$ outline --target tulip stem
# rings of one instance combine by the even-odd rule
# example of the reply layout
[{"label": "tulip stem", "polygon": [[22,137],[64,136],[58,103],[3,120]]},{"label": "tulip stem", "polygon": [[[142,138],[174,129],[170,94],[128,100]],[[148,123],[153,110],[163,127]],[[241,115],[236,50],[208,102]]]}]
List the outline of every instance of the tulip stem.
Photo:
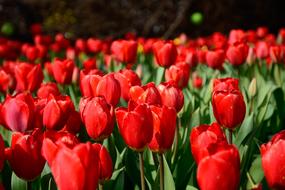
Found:
[{"label": "tulip stem", "polygon": [[103,184],[99,182],[98,187],[99,185],[98,189],[99,187],[99,190],[103,190],[104,188],[103,189]]},{"label": "tulip stem", "polygon": [[180,119],[178,122],[178,126],[176,126],[175,131],[175,138],[173,150],[173,154],[172,157],[171,162],[174,163],[176,157],[178,146],[179,132],[178,128],[179,129],[181,122],[180,124]]},{"label": "tulip stem", "polygon": [[32,186],[32,181],[27,181],[27,190],[32,190],[33,189]]},{"label": "tulip stem", "polygon": [[232,144],[232,139],[233,133],[232,129],[229,129],[229,144]]},{"label": "tulip stem", "polygon": [[143,152],[139,152],[139,157],[140,167],[140,171],[141,185],[141,190],[145,190],[145,184],[144,173],[144,169],[143,156]]},{"label": "tulip stem", "polygon": [[163,157],[163,153],[159,153],[159,158],[160,172],[160,190],[164,190],[164,170]]}]

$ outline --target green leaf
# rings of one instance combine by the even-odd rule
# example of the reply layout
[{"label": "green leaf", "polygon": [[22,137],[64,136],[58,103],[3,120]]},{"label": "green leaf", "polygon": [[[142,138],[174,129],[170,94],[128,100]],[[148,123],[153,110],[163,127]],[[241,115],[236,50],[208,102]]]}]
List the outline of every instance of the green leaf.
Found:
[{"label": "green leaf", "polygon": [[239,129],[238,133],[235,140],[235,144],[239,147],[241,144],[245,139],[251,132],[253,129],[253,123],[254,117],[253,119],[253,114],[249,115],[251,116],[246,117],[244,121]]},{"label": "green leaf", "polygon": [[12,175],[11,184],[11,189],[14,190],[27,190],[27,182],[24,180],[23,180],[16,176],[16,175],[13,171]]},{"label": "green leaf", "polygon": [[[262,167],[261,157],[259,154],[252,163],[252,164],[249,170],[250,175],[255,184],[259,184],[262,180],[264,177],[264,173]],[[247,186],[248,187],[250,187],[251,184],[248,181]]]},{"label": "green leaf", "polygon": [[164,156],[163,157],[164,174],[164,189],[167,190],[175,190],[175,183],[173,179],[173,177],[167,162]]},{"label": "green leaf", "polygon": [[197,188],[189,185],[187,185],[186,190],[199,190]]},{"label": "green leaf", "polygon": [[157,68],[156,79],[155,84],[157,85],[161,83],[162,82],[165,70],[165,68],[163,67],[159,67]]}]

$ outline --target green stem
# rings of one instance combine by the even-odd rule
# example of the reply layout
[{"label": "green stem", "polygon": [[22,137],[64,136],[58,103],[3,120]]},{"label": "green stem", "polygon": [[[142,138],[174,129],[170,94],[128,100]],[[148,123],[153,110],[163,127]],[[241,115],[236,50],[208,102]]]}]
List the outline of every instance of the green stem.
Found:
[{"label": "green stem", "polygon": [[69,94],[73,102],[75,107],[77,108],[77,103],[76,98],[72,84],[71,84],[68,86]]},{"label": "green stem", "polygon": [[173,154],[172,157],[171,162],[174,163],[176,157],[178,146],[179,132],[179,128],[181,124],[179,118],[178,120],[178,125],[176,126],[175,133],[175,138],[173,150]]},{"label": "green stem", "polygon": [[160,172],[160,190],[164,190],[164,172],[163,157],[163,153],[159,153],[159,158]]},{"label": "green stem", "polygon": [[32,190],[33,189],[32,186],[32,181],[27,181],[27,190]]},{"label": "green stem", "polygon": [[103,189],[103,184],[99,182],[98,184],[98,188],[99,190],[103,190],[104,188]]},{"label": "green stem", "polygon": [[233,133],[232,129],[229,129],[229,139],[228,140],[229,144],[232,144],[232,139]]},{"label": "green stem", "polygon": [[143,152],[139,152],[138,154],[139,154],[140,170],[140,174],[141,182],[141,190],[145,190],[145,184],[144,173],[144,169],[143,156]]}]

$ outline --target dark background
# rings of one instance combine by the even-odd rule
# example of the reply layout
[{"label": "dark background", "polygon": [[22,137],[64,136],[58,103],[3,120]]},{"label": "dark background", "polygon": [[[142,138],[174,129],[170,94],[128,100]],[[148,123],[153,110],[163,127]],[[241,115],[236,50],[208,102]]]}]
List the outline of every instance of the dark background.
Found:
[{"label": "dark background", "polygon": [[[109,36],[120,37],[127,32],[134,32],[141,36],[162,36],[166,38],[173,37],[183,32],[192,37],[196,37],[200,35],[208,35],[216,31],[226,33],[232,28],[254,29],[259,26],[267,26],[274,33],[278,32],[278,28],[285,27],[285,4],[284,0],[277,1],[271,0],[160,0],[62,0],[0,0],[0,26],[7,21],[14,25],[14,37],[21,38],[26,38],[30,23],[38,22],[43,23],[45,31],[52,34],[58,32],[67,32],[74,37],[86,37],[91,36],[104,37]],[[202,24],[198,25],[193,25],[190,18],[194,11],[200,11],[204,16]]]}]

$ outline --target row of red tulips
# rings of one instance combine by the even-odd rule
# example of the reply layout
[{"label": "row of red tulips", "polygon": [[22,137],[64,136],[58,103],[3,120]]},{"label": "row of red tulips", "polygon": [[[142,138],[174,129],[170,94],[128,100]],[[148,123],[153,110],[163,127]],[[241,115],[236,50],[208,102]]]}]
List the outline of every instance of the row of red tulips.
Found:
[{"label": "row of red tulips", "polygon": [[[274,94],[283,93],[283,69],[285,45],[285,30],[281,29],[277,38],[264,27],[259,28],[255,31],[232,30],[228,37],[219,33],[204,38],[190,39],[183,35],[173,41],[139,38],[128,34],[124,40],[100,39],[93,38],[76,40],[74,45],[60,33],[53,38],[43,34],[39,25],[33,25],[34,43],[24,43],[0,37],[0,57],[2,64],[0,68],[0,89],[1,93],[0,116],[0,123],[3,127],[0,137],[0,170],[2,170],[2,187],[16,189],[23,188],[22,179],[27,181],[27,189],[53,189],[53,180],[60,190],[107,188],[105,189],[135,188],[138,184],[135,178],[136,172],[126,175],[132,166],[130,161],[137,158],[125,149],[125,145],[139,154],[140,184],[142,189],[154,189],[158,186],[162,189],[184,188],[193,189],[197,186],[201,189],[236,189],[248,187],[243,176],[246,175],[252,189],[262,188],[262,179],[254,181],[249,169],[253,160],[253,153],[260,154],[251,142],[254,137],[267,141],[273,131],[263,134],[262,129],[253,127],[253,123],[260,126],[275,122],[282,127],[283,112],[267,106],[273,104],[265,85],[267,80],[280,86],[281,92],[271,90]],[[285,135],[283,131],[275,135],[269,143],[261,146],[262,167],[267,183],[263,186],[278,189],[285,189],[284,171],[282,165],[285,160],[283,155]],[[249,92],[239,86],[239,81],[232,76],[239,76],[241,81],[251,80],[250,71],[254,72],[254,78],[250,84]],[[191,168],[183,177],[187,182],[176,182],[183,173],[184,167],[192,163],[194,157],[197,167],[197,171]],[[225,72],[227,78],[214,79],[218,72],[222,77]],[[192,122],[199,118],[198,127],[192,126]],[[265,88],[265,92],[257,95],[257,89]],[[208,101],[206,91],[211,93]],[[252,152],[247,152],[246,146]],[[258,133],[264,135],[259,138]]]}]

